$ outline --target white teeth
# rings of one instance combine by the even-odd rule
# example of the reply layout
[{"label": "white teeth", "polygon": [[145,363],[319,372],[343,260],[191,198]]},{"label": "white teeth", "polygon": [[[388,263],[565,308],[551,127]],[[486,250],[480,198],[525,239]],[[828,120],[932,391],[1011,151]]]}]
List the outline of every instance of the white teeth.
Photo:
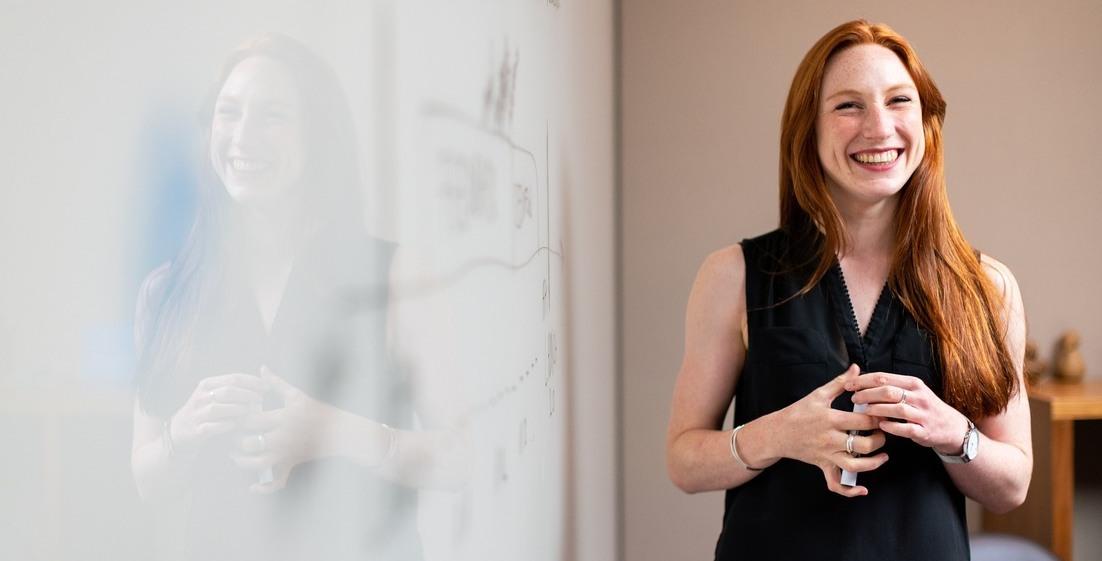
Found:
[{"label": "white teeth", "polygon": [[235,171],[244,172],[256,172],[266,169],[269,165],[265,162],[256,160],[248,159],[233,158],[231,161],[231,166]]},{"label": "white teeth", "polygon": [[854,157],[859,162],[870,164],[879,164],[892,162],[897,158],[899,154],[897,150],[889,150],[878,153],[863,153],[855,154]]}]

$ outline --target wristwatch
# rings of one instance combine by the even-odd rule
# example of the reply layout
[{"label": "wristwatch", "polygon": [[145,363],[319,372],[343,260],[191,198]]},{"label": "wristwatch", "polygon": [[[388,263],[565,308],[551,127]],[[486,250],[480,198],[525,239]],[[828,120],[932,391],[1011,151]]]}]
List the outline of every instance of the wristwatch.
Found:
[{"label": "wristwatch", "polygon": [[943,462],[952,464],[967,463],[975,459],[978,453],[979,435],[979,431],[971,420],[966,419],[968,425],[968,429],[964,437],[962,454],[958,455],[952,454],[948,456],[934,450]]}]

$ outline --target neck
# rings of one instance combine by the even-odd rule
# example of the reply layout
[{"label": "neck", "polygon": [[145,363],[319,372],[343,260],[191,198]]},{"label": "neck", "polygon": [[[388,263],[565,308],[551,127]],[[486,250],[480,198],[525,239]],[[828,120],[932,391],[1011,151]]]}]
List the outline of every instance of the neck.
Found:
[{"label": "neck", "polygon": [[281,263],[290,259],[296,252],[300,243],[304,237],[303,224],[296,212],[289,208],[255,207],[243,207],[241,211],[241,231],[246,247],[246,256],[256,265],[266,263]]},{"label": "neck", "polygon": [[897,197],[893,197],[871,204],[837,204],[846,232],[846,250],[843,258],[862,260],[890,260],[893,252],[895,230],[894,225]]}]

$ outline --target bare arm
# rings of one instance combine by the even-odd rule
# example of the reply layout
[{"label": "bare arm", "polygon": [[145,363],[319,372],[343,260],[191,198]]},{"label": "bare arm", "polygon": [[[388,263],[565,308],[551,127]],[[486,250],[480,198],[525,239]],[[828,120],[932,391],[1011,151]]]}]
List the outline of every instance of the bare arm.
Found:
[{"label": "bare arm", "polygon": [[[690,295],[685,318],[685,352],[675,386],[667,435],[667,467],[670,478],[679,488],[690,493],[734,487],[752,479],[758,472],[747,470],[737,463],[729,451],[729,433],[720,429],[746,356],[742,326],[745,316],[744,262],[741,247],[736,245],[723,249],[709,256],[699,270]],[[762,447],[749,441],[760,438],[760,433],[747,427],[739,433],[740,452]]]},{"label": "bare arm", "polygon": [[[947,470],[954,482],[963,493],[995,512],[1006,512],[1021,505],[1025,499],[1031,477],[1033,458],[1032,454],[1030,413],[1023,374],[1024,353],[1026,334],[1024,309],[1019,288],[1015,278],[1006,266],[984,254],[983,262],[996,287],[1001,288],[1004,296],[1005,341],[1013,361],[1020,389],[1011,399],[1005,411],[998,415],[974,421],[981,432],[978,457],[968,464],[947,464]],[[960,443],[956,444],[949,453],[960,453]]]},{"label": "bare arm", "polygon": [[185,477],[187,461],[175,457],[163,435],[163,421],[145,413],[136,400],[134,408],[131,465],[133,477],[140,497],[145,500],[160,500],[183,496],[186,491]]}]

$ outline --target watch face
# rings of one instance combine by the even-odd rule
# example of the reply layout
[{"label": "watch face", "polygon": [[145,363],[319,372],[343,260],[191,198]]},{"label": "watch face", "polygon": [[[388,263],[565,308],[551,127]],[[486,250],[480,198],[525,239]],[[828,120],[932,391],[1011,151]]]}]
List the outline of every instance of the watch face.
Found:
[{"label": "watch face", "polygon": [[970,460],[975,458],[978,448],[978,431],[973,429],[969,434],[964,447],[964,455]]}]

